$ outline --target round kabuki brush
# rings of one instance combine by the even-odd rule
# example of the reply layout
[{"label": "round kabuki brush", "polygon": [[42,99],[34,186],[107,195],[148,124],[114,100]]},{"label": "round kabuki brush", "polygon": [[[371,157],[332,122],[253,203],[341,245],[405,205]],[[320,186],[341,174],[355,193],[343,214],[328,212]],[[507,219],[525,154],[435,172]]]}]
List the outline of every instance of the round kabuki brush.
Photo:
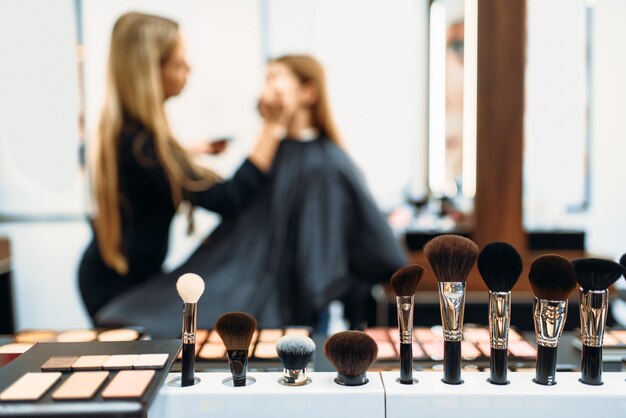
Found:
[{"label": "round kabuki brush", "polygon": [[396,294],[398,321],[398,325],[400,336],[400,383],[405,384],[413,384],[414,382],[412,373],[413,369],[412,336],[414,304],[414,296],[423,274],[423,268],[418,265],[410,265],[397,270],[391,278],[390,284]]},{"label": "round kabuki brush", "polygon": [[466,281],[478,255],[478,248],[474,242],[466,238],[455,235],[442,235],[431,240],[424,246],[424,252],[430,264],[439,283],[439,294],[444,342],[444,375],[443,382],[449,384],[461,384],[461,345],[465,298]]},{"label": "round kabuki brush", "polygon": [[609,293],[608,288],[620,278],[625,271],[621,264],[608,260],[587,258],[572,261],[577,275],[577,280],[580,287],[580,313],[582,352],[581,367],[581,382],[590,385],[602,385],[602,346],[608,308]]},{"label": "round kabuki brush", "polygon": [[285,335],[276,342],[276,350],[283,367],[284,376],[279,379],[279,383],[288,386],[299,386],[307,384],[312,380],[307,377],[306,368],[312,358],[315,351],[315,343],[311,338],[298,335]]},{"label": "round kabuki brush", "polygon": [[230,312],[222,315],[218,318],[215,324],[215,330],[221,338],[225,345],[233,382],[233,386],[237,387],[246,386],[247,376],[248,351],[251,343],[254,332],[257,327],[257,323],[256,319],[247,313],[239,312]]},{"label": "round kabuki brush", "polygon": [[576,271],[572,263],[562,256],[556,255],[544,255],[535,259],[531,265],[529,273],[529,278],[534,295],[533,308],[534,323],[538,348],[537,354],[535,383],[546,385],[556,385],[556,370],[558,342],[564,328],[567,315],[568,297],[576,285]]},{"label": "round kabuki brush", "polygon": [[203,280],[199,275],[191,273],[181,275],[178,280],[176,286],[179,295],[184,302],[183,307],[182,338],[183,345],[182,350],[181,381],[181,386],[190,386],[194,384],[195,365],[196,322],[197,314],[197,303],[206,288]]},{"label": "round kabuki brush", "polygon": [[511,308],[511,291],[518,280],[523,268],[522,260],[516,249],[508,243],[497,242],[489,244],[480,252],[477,263],[479,271],[489,290],[489,323],[491,350],[489,383],[502,385],[508,383],[507,375],[508,363],[507,355]]},{"label": "round kabuki brush", "polygon": [[337,371],[336,383],[345,386],[358,386],[368,383],[368,379],[366,374],[367,370],[371,364],[377,357],[378,348],[376,343],[372,337],[360,331],[343,331],[333,335],[328,339],[324,345],[324,354]]}]

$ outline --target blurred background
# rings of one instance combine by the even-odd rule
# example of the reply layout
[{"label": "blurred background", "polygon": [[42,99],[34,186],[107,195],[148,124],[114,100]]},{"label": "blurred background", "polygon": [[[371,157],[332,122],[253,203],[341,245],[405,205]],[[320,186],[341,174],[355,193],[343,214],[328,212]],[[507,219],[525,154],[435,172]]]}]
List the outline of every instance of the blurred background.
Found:
[{"label": "blurred background", "polygon": [[[572,257],[590,254],[614,259],[626,251],[626,206],[624,157],[626,149],[626,26],[626,2],[619,0],[525,0],[520,32],[498,20],[498,6],[481,13],[480,0],[159,0],[0,0],[0,254],[2,334],[25,328],[78,328],[90,326],[79,296],[76,280],[78,261],[91,235],[87,221],[90,211],[86,158],[103,99],[108,45],[113,24],[122,13],[134,10],[166,16],[179,21],[187,43],[192,70],[186,91],[166,104],[175,136],[184,143],[229,135],[234,139],[225,153],[202,161],[226,177],[233,172],[249,150],[259,126],[256,103],[268,58],[294,52],[315,54],[326,67],[334,112],[348,151],[362,171],[378,205],[414,261],[427,265],[420,250],[426,241],[437,234],[454,232],[470,236],[481,246],[494,239],[513,242],[523,254],[526,265],[537,253],[558,252]],[[167,268],[180,264],[219,221],[216,215],[197,210],[195,234],[187,237],[182,214],[174,220]],[[371,314],[377,323],[387,322],[387,288],[374,288],[377,305]],[[421,302],[437,304],[433,277],[427,278]],[[485,287],[476,276],[467,285],[480,296]],[[517,284],[521,293],[530,289],[525,277]],[[616,318],[626,310],[619,302],[613,304]],[[522,58],[519,65],[509,59],[507,51]]]}]

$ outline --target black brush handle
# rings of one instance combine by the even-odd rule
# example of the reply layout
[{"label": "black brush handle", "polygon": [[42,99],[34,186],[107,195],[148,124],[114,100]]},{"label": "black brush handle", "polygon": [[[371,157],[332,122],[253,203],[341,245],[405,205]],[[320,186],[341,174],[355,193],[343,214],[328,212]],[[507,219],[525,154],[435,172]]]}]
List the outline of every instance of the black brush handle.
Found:
[{"label": "black brush handle", "polygon": [[556,384],[556,375],[557,353],[557,347],[546,347],[538,344],[536,371],[536,376],[534,380],[536,383],[544,385],[552,385]]},{"label": "black brush handle", "polygon": [[412,348],[412,344],[400,344],[400,383],[405,384],[413,384],[412,363],[413,359]]},{"label": "black brush handle", "polygon": [[508,384],[507,374],[508,364],[507,349],[496,349],[492,347],[491,349],[490,364],[490,377],[489,382],[493,384],[499,385],[503,385]]},{"label": "black brush handle", "polygon": [[182,351],[181,378],[181,386],[185,387],[187,386],[191,386],[194,384],[195,362],[195,344],[183,344]]},{"label": "black brush handle", "polygon": [[461,341],[444,341],[444,375],[443,382],[449,384],[462,384],[461,375]]},{"label": "black brush handle", "polygon": [[231,372],[233,379],[233,386],[238,387],[246,386],[247,370],[248,354],[248,350],[228,350],[228,359]]},{"label": "black brush handle", "polygon": [[580,382],[590,385],[602,385],[602,347],[594,347],[583,345],[582,348],[581,375]]}]

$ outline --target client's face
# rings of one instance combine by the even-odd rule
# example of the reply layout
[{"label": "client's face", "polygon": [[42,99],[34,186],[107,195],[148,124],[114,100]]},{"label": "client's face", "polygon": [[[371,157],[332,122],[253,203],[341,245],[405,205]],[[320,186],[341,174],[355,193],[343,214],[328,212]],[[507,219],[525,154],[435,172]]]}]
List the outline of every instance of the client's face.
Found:
[{"label": "client's face", "polygon": [[273,104],[280,101],[284,110],[289,113],[293,113],[304,105],[307,105],[302,95],[302,86],[300,82],[293,72],[285,64],[279,63],[272,63],[268,65],[264,88],[262,94],[261,100],[269,104]]},{"label": "client's face", "polygon": [[176,96],[181,93],[187,82],[187,78],[190,71],[190,67],[186,58],[186,52],[184,40],[179,32],[177,43],[168,57],[162,64],[162,78],[164,94],[166,99],[170,97]]}]

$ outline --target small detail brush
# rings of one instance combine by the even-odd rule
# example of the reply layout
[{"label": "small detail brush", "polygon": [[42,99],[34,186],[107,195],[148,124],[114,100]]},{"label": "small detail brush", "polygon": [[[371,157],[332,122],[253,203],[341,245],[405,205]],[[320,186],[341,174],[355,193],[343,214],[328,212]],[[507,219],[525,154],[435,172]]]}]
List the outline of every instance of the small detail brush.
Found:
[{"label": "small detail brush", "polygon": [[479,255],[477,263],[479,271],[489,290],[489,322],[491,349],[490,362],[490,383],[500,385],[508,384],[507,374],[508,364],[508,336],[510,323],[511,305],[511,291],[518,280],[523,268],[522,260],[516,249],[508,243],[500,242],[494,242],[485,246]]},{"label": "small detail brush", "polygon": [[257,323],[256,319],[247,313],[239,312],[230,312],[222,315],[218,318],[215,324],[215,330],[221,338],[227,350],[227,356],[232,375],[233,386],[237,387],[246,386],[247,380],[247,374],[248,352],[252,339],[254,333],[257,327]]},{"label": "small detail brush", "polygon": [[439,293],[444,343],[444,375],[443,382],[449,384],[463,384],[461,377],[461,345],[465,298],[466,281],[476,261],[478,254],[478,248],[474,242],[469,239],[455,235],[442,235],[431,240],[424,246],[424,252],[430,264],[439,283]]},{"label": "small detail brush", "polygon": [[182,344],[181,387],[190,386],[194,385],[195,363],[196,330],[197,307],[197,303],[206,288],[203,280],[199,275],[191,273],[181,275],[178,280],[176,286],[179,295],[183,301]]},{"label": "small detail brush", "polygon": [[608,308],[609,294],[608,288],[620,278],[624,272],[623,267],[618,263],[608,260],[588,258],[571,261],[577,273],[577,279],[580,286],[580,311],[582,351],[581,368],[581,382],[590,385],[602,385],[602,346]]},{"label": "small detail brush", "polygon": [[360,331],[344,331],[331,335],[324,345],[324,354],[337,371],[336,383],[345,386],[359,386],[368,383],[368,379],[366,374],[367,370],[371,364],[377,357],[378,348],[376,343],[372,337]]},{"label": "small detail brush", "polygon": [[556,385],[556,369],[558,342],[564,328],[567,315],[568,297],[576,285],[576,271],[572,263],[562,256],[556,255],[544,255],[535,259],[531,265],[529,273],[529,278],[534,295],[533,312],[536,337],[538,346],[536,366],[536,376],[533,382],[544,385]]},{"label": "small detail brush", "polygon": [[400,375],[399,382],[403,384],[411,384],[416,383],[413,378],[413,364],[412,341],[413,318],[414,306],[414,296],[423,274],[423,268],[418,265],[410,265],[397,270],[391,278],[390,284],[396,294],[398,321],[398,325],[400,336]]},{"label": "small detail brush", "polygon": [[311,338],[299,335],[285,335],[276,342],[276,351],[283,367],[284,376],[278,380],[279,383],[286,386],[300,386],[310,383],[311,379],[307,377],[306,368],[312,358],[315,351],[315,343]]}]

